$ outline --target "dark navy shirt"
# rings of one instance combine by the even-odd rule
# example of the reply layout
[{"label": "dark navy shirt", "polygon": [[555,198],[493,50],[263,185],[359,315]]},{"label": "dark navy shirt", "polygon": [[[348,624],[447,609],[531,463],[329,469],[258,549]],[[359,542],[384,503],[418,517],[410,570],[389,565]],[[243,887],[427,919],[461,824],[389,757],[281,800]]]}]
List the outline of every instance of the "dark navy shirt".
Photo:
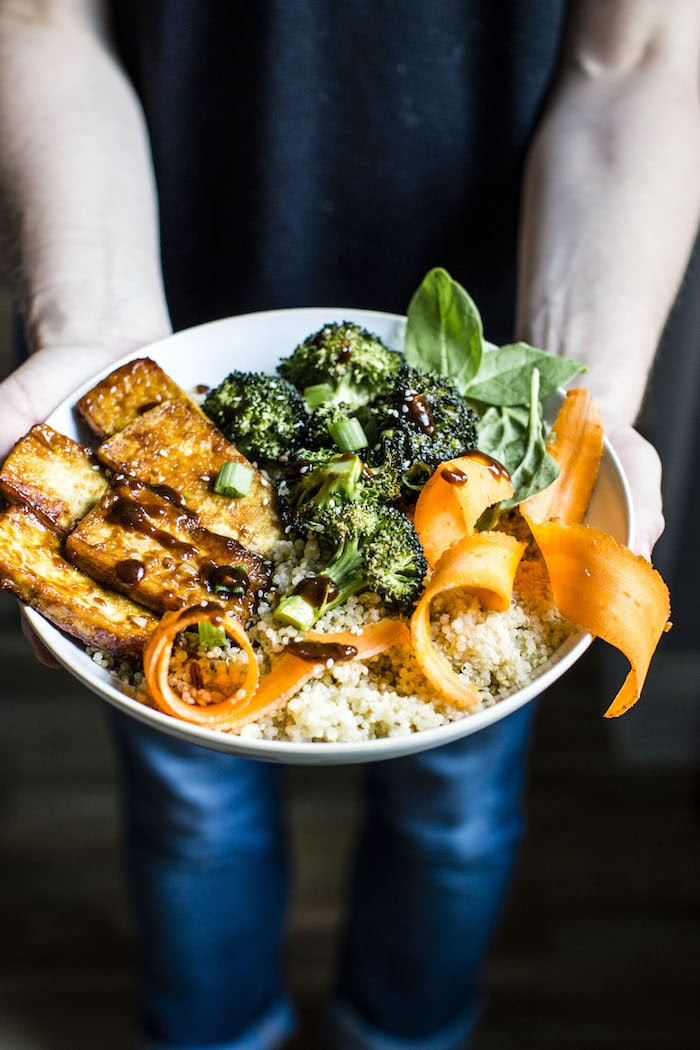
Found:
[{"label": "dark navy shirt", "polygon": [[174,325],[181,327],[237,312],[297,305],[355,306],[402,312],[425,271],[442,264],[464,283],[482,309],[489,337],[503,342],[511,336],[518,199],[523,156],[554,73],[565,4],[557,0],[256,0],[114,0],[114,29],[123,61],[142,100],[150,132],[160,199],[164,274]]}]

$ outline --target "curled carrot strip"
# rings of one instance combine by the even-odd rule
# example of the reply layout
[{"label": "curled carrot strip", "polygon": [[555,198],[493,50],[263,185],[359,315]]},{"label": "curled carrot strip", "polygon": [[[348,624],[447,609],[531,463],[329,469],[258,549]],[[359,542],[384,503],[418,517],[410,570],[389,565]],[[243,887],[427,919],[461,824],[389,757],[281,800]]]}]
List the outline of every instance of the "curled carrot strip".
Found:
[{"label": "curled carrot strip", "polygon": [[[151,696],[161,710],[180,719],[220,730],[235,730],[284,706],[306,681],[327,667],[327,659],[311,660],[303,659],[288,650],[283,653],[269,673],[259,680],[257,662],[246,633],[239,622],[218,607],[197,606],[182,612],[166,613],[151,637],[144,653],[144,671]],[[224,628],[229,636],[240,645],[247,657],[247,666],[244,678],[234,695],[220,702],[202,707],[185,702],[174,691],[167,680],[174,639],[180,631],[202,621],[208,621]],[[394,646],[411,644],[408,626],[402,621],[387,619],[366,626],[360,633],[344,632],[333,634],[308,633],[305,637],[306,642],[334,645],[352,646],[355,652],[353,660],[368,660]]]},{"label": "curled carrot strip", "polygon": [[563,615],[620,650],[630,662],[631,669],[622,687],[606,712],[606,717],[617,717],[634,705],[638,699],[654,652],[663,633],[669,629],[670,602],[668,589],[659,573],[644,559],[620,544],[606,533],[585,525],[567,525],[557,521],[538,523],[526,517],[546,564],[556,605]]},{"label": "curled carrot strip", "polygon": [[415,655],[424,674],[440,697],[461,709],[474,710],[480,701],[479,690],[455,673],[448,659],[432,643],[430,632],[430,612],[432,600],[438,595],[454,589],[460,589],[475,593],[484,607],[498,611],[505,611],[510,603],[515,573],[526,544],[502,532],[479,532],[457,541],[441,556],[425,591],[417,605],[411,620],[411,633]]},{"label": "curled carrot strip", "polygon": [[[303,659],[287,649],[262,679],[255,694],[245,700],[237,710],[235,720],[227,727],[236,729],[251,721],[270,714],[284,706],[304,684],[327,666],[326,660],[315,661]],[[351,646],[357,651],[352,660],[367,660],[395,646],[410,644],[410,635],[407,625],[399,620],[386,619],[363,627],[362,633],[344,632],[333,634],[307,633],[303,639],[307,642],[334,645]]]},{"label": "curled carrot strip", "polygon": [[474,452],[440,464],[428,480],[419,495],[415,509],[414,523],[429,565],[433,568],[444,551],[457,541],[472,533],[479,518],[487,508],[513,495],[513,485],[505,468],[483,453]]},{"label": "curled carrot strip", "polygon": [[539,523],[555,517],[566,524],[578,524],[583,521],[597,476],[603,448],[603,425],[598,407],[592,394],[583,387],[568,391],[556,417],[547,449],[556,461],[560,469],[559,477],[545,489],[520,504],[520,512]]},{"label": "curled carrot strip", "polygon": [[[243,701],[255,692],[258,681],[258,665],[251,645],[243,626],[238,621],[219,606],[193,606],[185,610],[165,613],[149,640],[144,653],[143,664],[146,681],[151,697],[161,710],[177,718],[203,726],[225,728]],[[172,688],[168,680],[169,668],[173,645],[176,637],[180,632],[203,621],[207,621],[223,628],[228,636],[240,646],[248,659],[243,679],[232,696],[217,703],[202,706],[185,702]]]}]

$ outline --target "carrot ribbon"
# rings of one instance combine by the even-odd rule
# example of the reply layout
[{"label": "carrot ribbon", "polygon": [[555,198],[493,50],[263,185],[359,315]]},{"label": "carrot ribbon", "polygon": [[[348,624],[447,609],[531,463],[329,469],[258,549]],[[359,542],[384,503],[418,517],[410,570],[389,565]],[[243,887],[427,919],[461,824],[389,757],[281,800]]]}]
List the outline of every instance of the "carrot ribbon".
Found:
[{"label": "carrot ribbon", "polygon": [[559,477],[546,488],[520,504],[521,513],[539,523],[555,517],[566,524],[578,524],[583,521],[595,483],[603,450],[603,428],[600,413],[594,398],[587,389],[577,388],[567,392],[553,425],[547,449],[560,467]]},{"label": "carrot ribbon", "polygon": [[454,671],[448,659],[432,642],[430,626],[431,603],[439,595],[457,589],[475,594],[484,607],[502,612],[509,607],[515,573],[526,545],[506,533],[496,532],[480,532],[464,537],[454,543],[443,553],[411,619],[411,635],[416,658],[425,676],[440,698],[461,709],[474,710],[480,702],[479,691],[475,685],[466,681]]},{"label": "carrot ribbon", "polygon": [[606,533],[585,525],[566,525],[556,520],[540,523],[526,518],[546,564],[556,606],[563,615],[620,650],[630,662],[631,669],[622,687],[606,712],[606,717],[617,717],[630,708],[638,699],[654,652],[663,633],[669,629],[670,603],[668,590],[660,574],[644,559],[620,544]]},{"label": "carrot ribbon", "polygon": [[474,452],[440,464],[423,487],[416,503],[414,523],[430,567],[434,568],[439,558],[453,543],[474,532],[476,523],[484,511],[494,504],[513,495],[513,486],[507,471],[493,459],[479,452]]},{"label": "carrot ribbon", "polygon": [[[173,716],[198,725],[223,730],[237,730],[249,722],[270,714],[284,706],[308,680],[327,667],[327,661],[322,656],[317,660],[304,659],[287,649],[264,677],[259,678],[257,662],[249,640],[243,627],[233,616],[216,607],[197,606],[183,612],[166,613],[151,637],[144,653],[144,671],[150,695],[160,709]],[[174,641],[179,632],[202,621],[207,621],[222,627],[241,648],[247,657],[247,664],[242,680],[231,696],[217,703],[202,705],[186,702],[174,691],[169,682],[169,669]],[[394,646],[411,643],[407,625],[401,621],[386,619],[366,626],[361,631],[330,634],[306,633],[304,641],[326,645],[352,646],[355,651],[352,660],[368,660]]]}]

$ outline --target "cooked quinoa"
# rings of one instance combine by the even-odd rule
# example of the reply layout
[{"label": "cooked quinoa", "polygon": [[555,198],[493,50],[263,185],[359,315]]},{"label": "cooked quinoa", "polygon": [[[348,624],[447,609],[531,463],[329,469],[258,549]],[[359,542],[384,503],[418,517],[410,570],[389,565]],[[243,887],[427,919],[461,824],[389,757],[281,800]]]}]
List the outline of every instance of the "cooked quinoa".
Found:
[{"label": "cooked quinoa", "polygon": [[[269,739],[302,742],[354,742],[412,733],[445,724],[470,714],[437,702],[409,647],[397,647],[368,662],[352,661],[335,663],[305,684],[284,708],[238,730],[242,739]],[[532,542],[518,568],[510,608],[504,612],[484,611],[475,597],[457,591],[440,596],[433,602],[431,620],[433,640],[450,661],[454,670],[480,689],[482,709],[492,705],[507,692],[526,686],[574,629],[555,609],[544,564]],[[280,540],[268,555],[273,563],[271,602],[261,601],[256,621],[249,631],[262,675],[288,642],[299,636],[295,628],[277,623],[272,614],[275,593],[287,593],[301,580],[319,571],[322,565],[316,541]],[[392,614],[374,593],[363,593],[327,613],[315,626],[316,632],[352,631]],[[220,699],[235,679],[238,651],[229,644],[199,653],[199,659],[212,699]],[[170,683],[185,701],[195,702],[186,646],[176,647],[171,664]],[[141,674],[123,664],[110,668],[127,690],[149,703]],[[109,668],[110,659],[97,652],[93,658]],[[512,531],[519,531],[516,517]],[[222,693],[215,692],[218,679]]]}]

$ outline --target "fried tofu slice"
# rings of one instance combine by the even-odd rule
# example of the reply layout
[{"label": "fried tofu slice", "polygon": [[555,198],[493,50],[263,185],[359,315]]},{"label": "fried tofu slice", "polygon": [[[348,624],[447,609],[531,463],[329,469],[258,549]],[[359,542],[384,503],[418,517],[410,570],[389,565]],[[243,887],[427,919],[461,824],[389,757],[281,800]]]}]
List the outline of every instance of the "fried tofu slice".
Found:
[{"label": "fried tofu slice", "polygon": [[229,609],[245,623],[255,610],[257,596],[268,584],[270,567],[261,557],[247,550],[232,538],[213,533],[199,525],[195,515],[180,504],[176,493],[155,491],[134,478],[118,477],[103,498],[76,527],[66,540],[66,557],[85,573],[128,595],[157,612],[183,608],[205,601],[214,601]]},{"label": "fried tofu slice", "polygon": [[249,493],[244,498],[234,499],[214,493],[214,485],[219,469],[228,461],[248,463],[223,434],[196,409],[184,402],[173,400],[154,407],[135,419],[123,430],[102,444],[98,450],[100,461],[118,473],[129,474],[152,486],[166,485],[182,495],[185,505],[198,515],[200,524],[211,531],[237,540],[244,546],[264,555],[282,533],[273,487],[265,475],[256,469]]},{"label": "fried tofu slice", "polygon": [[92,450],[56,431],[46,424],[39,423],[17,442],[0,469],[0,490],[10,502],[27,505],[50,528],[60,535],[67,533],[80,518],[102,497],[108,486],[109,482]]},{"label": "fried tofu slice", "polygon": [[141,658],[145,643],[159,621],[148,610],[123,596],[105,588],[82,573],[63,557],[60,538],[50,530],[27,508],[13,505],[0,514],[0,589],[7,589],[24,603],[35,609],[59,628],[85,644],[94,646],[118,656]]},{"label": "fried tofu slice", "polygon": [[79,414],[96,436],[102,439],[110,437],[121,430],[139,415],[156,405],[168,400],[182,400],[193,404],[183,390],[151,358],[139,358],[120,366],[82,397],[77,404]]}]

